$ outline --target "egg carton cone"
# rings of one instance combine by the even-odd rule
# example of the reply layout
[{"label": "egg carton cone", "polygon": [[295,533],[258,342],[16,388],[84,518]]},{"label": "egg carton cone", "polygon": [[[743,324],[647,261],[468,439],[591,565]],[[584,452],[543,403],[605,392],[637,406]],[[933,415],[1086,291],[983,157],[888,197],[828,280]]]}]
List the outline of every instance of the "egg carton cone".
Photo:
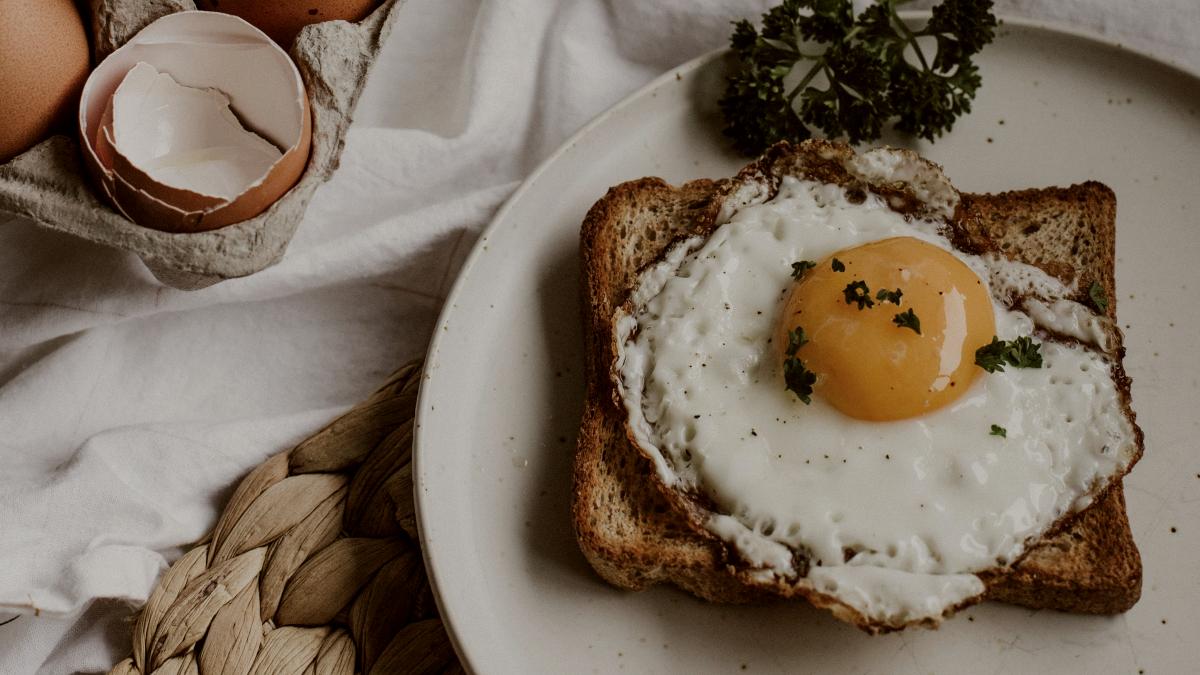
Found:
[{"label": "egg carton cone", "polygon": [[[39,226],[135,253],[160,282],[179,289],[196,290],[227,279],[248,276],[281,260],[316,188],[329,179],[337,168],[352,115],[370,69],[390,31],[404,0],[386,0],[361,22],[330,21],[306,26],[289,51],[304,81],[312,117],[312,141],[308,163],[296,184],[262,213],[250,219],[210,231],[187,233],[163,232],[136,224],[103,201],[85,167],[78,137],[58,134],[0,166],[0,212],[27,218]],[[196,9],[193,0],[99,0],[92,5],[94,65],[149,24],[166,15]]]}]

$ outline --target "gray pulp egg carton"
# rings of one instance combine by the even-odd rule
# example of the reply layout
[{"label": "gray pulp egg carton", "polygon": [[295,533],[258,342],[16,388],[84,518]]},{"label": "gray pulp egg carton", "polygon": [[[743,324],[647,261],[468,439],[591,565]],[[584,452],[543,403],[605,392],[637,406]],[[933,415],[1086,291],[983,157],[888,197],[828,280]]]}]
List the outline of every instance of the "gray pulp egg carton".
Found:
[{"label": "gray pulp egg carton", "polygon": [[[196,233],[168,233],[134,224],[101,200],[88,179],[76,136],[55,135],[0,167],[0,212],[27,218],[37,225],[135,253],[160,282],[185,291],[202,288],[226,279],[250,275],[281,260],[316,188],[329,179],[338,165],[346,132],[370,67],[391,30],[403,0],[385,0],[373,13],[357,24],[338,21],[306,26],[289,51],[304,78],[313,121],[311,150],[308,165],[295,185],[257,217],[215,230]],[[97,63],[147,25],[166,14],[196,9],[193,0],[103,0],[93,4],[94,47]]]}]

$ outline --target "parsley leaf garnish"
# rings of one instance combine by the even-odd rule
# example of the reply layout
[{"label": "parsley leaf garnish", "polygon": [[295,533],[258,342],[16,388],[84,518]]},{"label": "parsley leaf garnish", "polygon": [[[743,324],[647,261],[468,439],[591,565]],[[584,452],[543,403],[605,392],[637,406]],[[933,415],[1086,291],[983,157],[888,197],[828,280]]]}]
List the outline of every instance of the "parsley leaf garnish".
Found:
[{"label": "parsley leaf garnish", "polygon": [[807,260],[803,260],[792,263],[792,271],[791,275],[794,280],[799,280],[806,271],[815,267],[817,263]]},{"label": "parsley leaf garnish", "polygon": [[794,356],[790,356],[785,359],[783,364],[786,389],[791,391],[805,404],[811,404],[811,396],[816,379],[816,374],[807,369],[803,362]]},{"label": "parsley leaf garnish", "polygon": [[799,348],[809,341],[802,327],[797,326],[796,328],[788,332],[788,343],[784,353],[789,357],[795,355]]},{"label": "parsley leaf garnish", "polygon": [[882,289],[877,292],[875,296],[877,300],[889,302],[896,305],[901,305],[901,298],[903,294],[900,288],[898,288],[893,291]]},{"label": "parsley leaf garnish", "polygon": [[1041,368],[1043,364],[1039,349],[1041,344],[1033,342],[1029,336],[1022,336],[1010,342],[1010,348],[1005,358],[1008,363],[1016,367],[1025,368]]},{"label": "parsley leaf garnish", "polygon": [[1093,282],[1090,286],[1088,292],[1090,298],[1097,309],[1102,312],[1106,312],[1108,307],[1108,300],[1105,292],[1102,286],[1097,282]]},{"label": "parsley leaf garnish", "polygon": [[998,436],[1006,438],[1007,432],[1005,428],[995,424],[992,424],[990,428],[990,435]]},{"label": "parsley leaf garnish", "polygon": [[871,298],[869,289],[865,281],[857,280],[848,284],[843,291],[846,303],[849,304],[857,304],[859,310],[866,308],[873,307],[875,303]]},{"label": "parsley leaf garnish", "polygon": [[1039,351],[1040,345],[1027,336],[1020,337],[1011,341],[1003,341],[994,336],[990,343],[976,350],[975,363],[989,373],[1003,371],[1006,364],[1016,367],[1027,368],[1042,368],[1042,356]]},{"label": "parsley leaf garnish", "polygon": [[[853,144],[878,138],[886,122],[895,119],[895,129],[931,140],[949,130],[960,115],[967,113],[982,79],[972,57],[994,38],[997,23],[990,0],[945,0],[932,8],[930,20],[921,29],[912,29],[897,16],[897,7],[905,0],[878,0],[855,18],[852,0],[785,0],[762,16],[761,32],[748,20],[737,21],[729,42],[737,63],[719,103],[726,122],[725,132],[742,153],[756,154],[777,141],[809,139],[816,127],[830,137],[845,136]],[[927,51],[917,39],[924,37],[936,42],[936,51]]]},{"label": "parsley leaf garnish", "polygon": [[845,265],[841,261],[834,257],[831,262],[831,267],[834,272],[845,272]]},{"label": "parsley leaf garnish", "polygon": [[811,403],[812,388],[816,380],[816,375],[807,369],[802,360],[795,356],[800,347],[807,343],[808,339],[802,327],[798,326],[788,332],[788,343],[785,350],[786,357],[783,364],[786,389],[793,391],[801,401],[807,404]]},{"label": "parsley leaf garnish", "polygon": [[1004,370],[1004,357],[1008,347],[1007,342],[999,340],[997,336],[993,336],[992,341],[988,344],[977,349],[975,355],[975,364],[990,373]]},{"label": "parsley leaf garnish", "polygon": [[919,335],[921,334],[920,321],[911,308],[905,312],[894,314],[893,321],[898,327],[909,328]]}]

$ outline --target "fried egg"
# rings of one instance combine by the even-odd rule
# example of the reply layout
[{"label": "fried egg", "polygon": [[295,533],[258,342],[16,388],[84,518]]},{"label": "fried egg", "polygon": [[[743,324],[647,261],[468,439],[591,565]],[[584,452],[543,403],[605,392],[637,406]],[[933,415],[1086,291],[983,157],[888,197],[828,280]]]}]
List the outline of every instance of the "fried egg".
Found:
[{"label": "fried egg", "polygon": [[[640,275],[631,299],[616,315],[617,355],[613,373],[633,441],[653,462],[658,478],[681,494],[698,495],[710,512],[705,527],[730,545],[757,579],[790,583],[833,599],[871,621],[892,625],[938,620],[949,610],[979,598],[986,589],[977,573],[1017,561],[1027,542],[1043,533],[1064,515],[1088,505],[1097,487],[1126,468],[1137,447],[1134,430],[1124,414],[1105,350],[1103,319],[1069,298],[1074,289],[1030,266],[994,254],[968,255],[955,249],[942,233],[943,221],[902,216],[877,194],[850,194],[839,186],[784,176],[774,197],[752,185],[734,197],[711,235],[681,241]],[[1040,328],[1076,337],[1076,341],[1039,339],[1042,366],[987,373],[975,363],[975,351],[995,338],[1013,341]],[[798,357],[815,378],[807,405],[787,382],[785,362]],[[935,214],[949,219],[958,196],[949,190],[919,195]],[[1029,297],[1022,311],[1010,309],[1006,297]],[[910,310],[920,326],[899,317]]]}]

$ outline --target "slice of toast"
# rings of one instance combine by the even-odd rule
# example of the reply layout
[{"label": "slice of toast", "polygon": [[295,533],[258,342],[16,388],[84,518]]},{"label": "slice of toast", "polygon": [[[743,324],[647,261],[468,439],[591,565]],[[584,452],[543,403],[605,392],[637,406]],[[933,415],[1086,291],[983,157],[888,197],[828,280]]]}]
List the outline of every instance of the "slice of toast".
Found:
[{"label": "slice of toast", "polygon": [[[675,188],[654,177],[617,185],[591,208],[582,226],[581,247],[587,391],[574,467],[573,520],[579,545],[600,576],[620,588],[637,589],[668,582],[711,602],[748,602],[778,597],[778,592],[748,581],[736,572],[735,557],[724,542],[711,535],[682,512],[656,479],[651,461],[628,442],[610,374],[615,352],[612,323],[615,310],[625,301],[641,269],[659,257],[674,240],[711,231],[722,208],[748,176],[764,172],[764,166],[790,163],[800,176],[836,182],[843,177],[825,174],[817,155],[850,151],[834,144],[809,142],[803,146],[775,146],[765,158],[732,180],[697,180]],[[1115,195],[1102,184],[1091,182],[1080,185],[991,195],[962,195],[953,220],[954,245],[968,251],[998,250],[1013,259],[1035,265],[1066,282],[1087,280],[1075,287],[1086,290],[1093,281],[1105,290],[1116,355],[1124,355],[1115,325],[1114,253],[1115,233]],[[1120,481],[1115,481],[1091,506],[1031,544],[1017,564],[981,575],[987,588],[985,597],[1032,607],[1095,613],[1116,613],[1130,608],[1141,595],[1141,561],[1128,524]],[[826,605],[839,616],[872,633],[895,627],[875,625]],[[1118,366],[1118,385],[1122,387],[1128,416],[1128,380]],[[871,186],[887,196],[905,196],[888,193],[887,186]],[[1140,456],[1142,439],[1135,426]]]}]

